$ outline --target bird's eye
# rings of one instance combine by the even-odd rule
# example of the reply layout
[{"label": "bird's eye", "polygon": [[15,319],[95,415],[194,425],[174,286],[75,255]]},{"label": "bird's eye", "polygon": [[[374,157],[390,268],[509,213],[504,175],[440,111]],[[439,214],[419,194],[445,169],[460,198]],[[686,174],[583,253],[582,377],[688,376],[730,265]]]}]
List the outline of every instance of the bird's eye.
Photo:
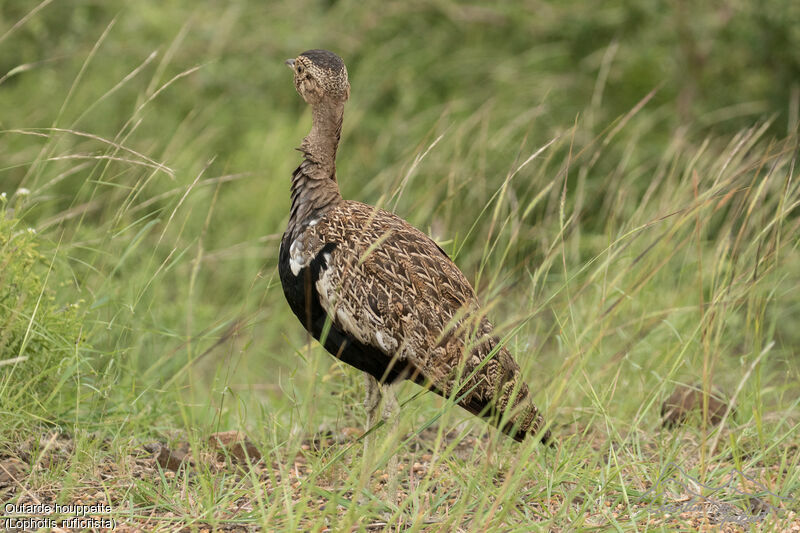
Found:
[{"label": "bird's eye", "polygon": [[302,75],[304,69],[302,65],[298,65],[297,69],[296,70],[298,74]]}]

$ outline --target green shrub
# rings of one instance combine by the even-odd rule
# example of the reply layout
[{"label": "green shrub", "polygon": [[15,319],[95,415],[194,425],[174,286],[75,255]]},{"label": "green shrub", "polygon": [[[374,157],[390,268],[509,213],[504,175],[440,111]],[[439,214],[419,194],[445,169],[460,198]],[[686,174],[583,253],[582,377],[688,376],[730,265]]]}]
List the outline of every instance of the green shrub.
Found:
[{"label": "green shrub", "polygon": [[82,349],[80,305],[76,303],[64,304],[59,302],[52,287],[59,281],[52,262],[40,250],[40,238],[32,228],[26,228],[13,214],[14,210],[8,208],[7,194],[0,196],[0,409],[5,415],[20,416],[32,415],[53,422],[53,407],[69,389],[69,384],[74,383],[79,359],[78,352]]}]

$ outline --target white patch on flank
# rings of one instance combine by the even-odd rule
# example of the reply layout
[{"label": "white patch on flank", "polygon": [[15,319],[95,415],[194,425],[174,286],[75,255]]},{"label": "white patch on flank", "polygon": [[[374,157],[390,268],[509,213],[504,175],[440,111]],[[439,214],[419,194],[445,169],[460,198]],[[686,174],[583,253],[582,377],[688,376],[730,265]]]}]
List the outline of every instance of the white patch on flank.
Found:
[{"label": "white patch on flank", "polygon": [[389,335],[385,335],[380,331],[375,332],[375,339],[380,348],[388,355],[393,355],[397,348],[397,342],[394,338]]},{"label": "white patch on flank", "polygon": [[327,312],[334,307],[336,297],[331,279],[331,269],[329,264],[329,268],[323,270],[315,285],[320,298],[320,303],[324,310]]},{"label": "white patch on flank", "polygon": [[355,337],[361,342],[363,343],[368,340],[359,326],[358,323],[352,313],[343,304],[336,307],[336,318],[338,323],[344,331],[349,333]]},{"label": "white patch on flank", "polygon": [[[357,319],[345,302],[339,300],[338,288],[332,278],[332,269],[329,265],[329,268],[324,270],[315,285],[320,298],[320,305],[344,332],[354,337],[362,343],[367,343],[369,339],[368,334],[360,327]],[[327,256],[325,260],[330,260]]]},{"label": "white patch on flank", "polygon": [[303,255],[304,246],[299,237],[292,242],[290,247],[289,254],[290,259],[289,262],[290,269],[293,275],[297,276],[302,268],[306,266],[307,262],[307,258]]}]

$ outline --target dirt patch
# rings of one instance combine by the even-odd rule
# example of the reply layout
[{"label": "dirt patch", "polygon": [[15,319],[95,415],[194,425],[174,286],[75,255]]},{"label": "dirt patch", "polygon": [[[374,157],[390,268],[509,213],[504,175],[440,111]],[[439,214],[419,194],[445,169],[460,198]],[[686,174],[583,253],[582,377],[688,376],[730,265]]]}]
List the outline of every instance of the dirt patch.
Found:
[{"label": "dirt patch", "polygon": [[[326,432],[308,436],[292,458],[266,455],[261,447],[239,432],[217,433],[200,442],[195,450],[185,441],[130,443],[121,454],[102,444],[91,459],[82,461],[69,435],[48,433],[20,444],[13,454],[0,455],[0,499],[19,505],[54,504],[83,506],[104,505],[112,511],[95,517],[112,516],[117,531],[255,531],[263,529],[264,512],[258,502],[278,500],[295,501],[312,520],[316,512],[342,518],[365,493],[347,485],[343,466],[330,458],[343,451],[358,451],[360,431],[348,427],[339,433]],[[550,489],[550,496],[543,497],[541,479],[529,479],[509,501],[515,502],[518,515],[544,520],[565,512],[583,514],[585,524],[603,528],[632,521],[658,528],[711,528],[721,531],[740,531],[745,526],[778,517],[800,527],[789,500],[763,494],[771,479],[779,479],[777,467],[764,465],[760,470],[748,472],[750,478],[734,477],[724,490],[746,496],[736,508],[722,506],[728,499],[709,497],[686,472],[691,469],[694,444],[689,438],[681,467],[655,485],[639,478],[634,468],[623,468],[619,475],[626,483],[626,497],[613,488],[581,487],[579,483],[564,481]],[[397,504],[401,505],[409,498],[420,498],[419,486],[425,487],[421,509],[436,502],[436,515],[425,517],[423,530],[437,530],[463,499],[474,497],[464,493],[464,482],[459,478],[477,458],[499,456],[492,461],[509,462],[485,482],[499,489],[515,476],[514,459],[492,452],[493,442],[486,434],[475,437],[453,431],[442,435],[443,446],[451,450],[445,462],[436,457],[437,429],[429,428],[409,440],[399,455]],[[596,457],[601,460],[621,455],[620,447],[598,434],[583,432],[582,436],[597,452]],[[390,474],[379,469],[370,474],[366,494],[382,495]],[[406,525],[366,517],[360,526],[370,531],[412,526],[412,519]],[[658,465],[659,447],[652,443],[640,452]],[[291,526],[281,515],[266,517],[280,529]],[[585,470],[585,479],[591,478],[598,465],[588,463],[575,468]],[[201,499],[208,494],[224,495],[212,504]],[[301,520],[299,528],[310,528],[315,523]],[[463,517],[463,527],[470,530],[470,516]],[[213,520],[202,514],[213,508]],[[380,497],[367,505],[380,506]],[[713,468],[725,468],[731,465],[720,463]]]}]

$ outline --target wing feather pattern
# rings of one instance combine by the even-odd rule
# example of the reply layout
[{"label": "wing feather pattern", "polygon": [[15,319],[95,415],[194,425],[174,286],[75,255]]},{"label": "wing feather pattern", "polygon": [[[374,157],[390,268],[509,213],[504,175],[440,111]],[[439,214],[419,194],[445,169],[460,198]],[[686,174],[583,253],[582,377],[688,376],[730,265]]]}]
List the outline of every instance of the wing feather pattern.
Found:
[{"label": "wing feather pattern", "polygon": [[313,280],[313,291],[324,314],[331,319],[333,335],[342,335],[380,359],[384,374],[376,377],[384,381],[407,379],[426,384],[441,395],[463,397],[460,405],[473,413],[496,420],[509,409],[512,415],[503,430],[520,440],[527,434],[536,433],[545,422],[530,399],[530,393],[520,374],[519,367],[493,333],[491,323],[482,315],[476,295],[466,278],[436,243],[423,233],[391,213],[358,202],[344,201],[311,224],[291,244],[292,264],[310,264],[315,257],[320,266]]}]

